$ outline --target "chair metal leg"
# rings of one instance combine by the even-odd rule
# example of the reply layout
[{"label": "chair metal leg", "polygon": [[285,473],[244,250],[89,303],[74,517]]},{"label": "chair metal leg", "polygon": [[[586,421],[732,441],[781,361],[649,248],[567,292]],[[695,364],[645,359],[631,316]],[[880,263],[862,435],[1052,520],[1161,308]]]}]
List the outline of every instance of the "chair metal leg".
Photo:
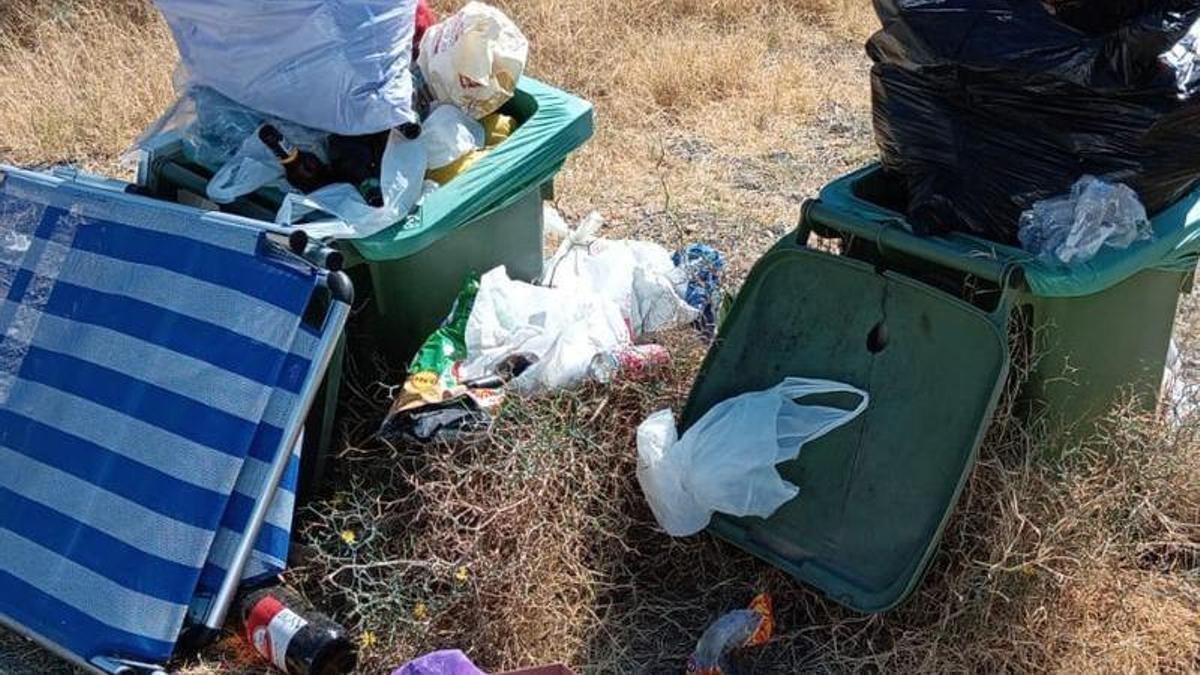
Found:
[{"label": "chair metal leg", "polygon": [[256,502],[243,536],[236,551],[231,567],[203,617],[203,626],[215,630],[222,626],[241,581],[245,566],[250,557],[271,504],[273,496],[291,458],[291,452],[301,433],[307,415],[334,354],[350,312],[352,298],[349,283],[342,273],[327,274],[327,283],[334,296],[328,311],[314,362],[314,368],[300,393],[298,404],[291,412],[267,483],[268,487]]}]

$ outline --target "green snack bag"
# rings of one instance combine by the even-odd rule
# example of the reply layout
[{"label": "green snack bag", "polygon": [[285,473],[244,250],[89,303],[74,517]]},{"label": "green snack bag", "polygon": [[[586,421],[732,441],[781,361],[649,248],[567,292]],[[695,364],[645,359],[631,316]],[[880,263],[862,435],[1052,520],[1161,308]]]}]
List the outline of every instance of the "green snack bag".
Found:
[{"label": "green snack bag", "polygon": [[461,385],[454,371],[457,363],[467,357],[465,337],[467,324],[479,289],[479,277],[473,274],[467,278],[459,295],[442,325],[427,339],[410,364],[403,389],[394,402],[388,417],[429,404],[438,403],[462,394]]}]

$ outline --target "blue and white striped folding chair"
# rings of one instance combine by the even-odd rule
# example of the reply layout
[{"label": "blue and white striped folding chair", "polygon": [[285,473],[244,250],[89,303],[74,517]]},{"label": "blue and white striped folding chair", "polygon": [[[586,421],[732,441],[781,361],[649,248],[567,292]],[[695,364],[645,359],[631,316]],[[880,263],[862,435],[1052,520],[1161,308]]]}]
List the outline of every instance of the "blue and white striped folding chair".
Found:
[{"label": "blue and white striped folding chair", "polygon": [[280,572],[287,556],[302,424],[348,317],[351,289],[344,275],[319,269],[276,244],[259,223],[115,192],[82,182],[0,166],[0,621],[89,670],[111,673],[153,672],[171,657],[184,626],[219,629],[241,580]]}]

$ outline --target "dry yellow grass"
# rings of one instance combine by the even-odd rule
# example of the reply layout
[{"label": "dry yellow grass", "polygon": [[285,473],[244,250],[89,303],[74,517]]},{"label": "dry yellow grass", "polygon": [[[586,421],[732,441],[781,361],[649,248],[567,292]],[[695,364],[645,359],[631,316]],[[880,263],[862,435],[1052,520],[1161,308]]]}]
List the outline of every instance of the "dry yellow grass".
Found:
[{"label": "dry yellow grass", "polygon": [[114,158],[158,113],[171,97],[170,74],[177,57],[163,24],[142,2],[121,1],[86,3],[6,3],[0,14],[0,153],[12,160],[27,163],[73,162],[95,169],[112,167]]},{"label": "dry yellow grass", "polygon": [[[842,610],[745,554],[706,537],[672,541],[655,529],[633,478],[633,428],[648,411],[681,403],[698,362],[699,347],[677,336],[676,365],[664,382],[569,393],[509,408],[489,442],[429,451],[383,446],[369,439],[387,402],[383,386],[400,375],[354,362],[344,409],[346,451],[326,496],[302,516],[300,557],[289,577],[319,604],[376,640],[364,650],[365,672],[377,672],[435,647],[460,646],[490,669],[561,659],[588,673],[680,673],[687,652],[708,621],[765,588],[775,594],[781,635],[753,655],[752,672],[1196,672],[1200,666],[1200,428],[1168,430],[1154,422],[1115,416],[1109,439],[1054,465],[1038,462],[1036,444],[1020,426],[1001,413],[926,581],[907,604],[884,617],[862,617]],[[558,182],[560,206],[572,216],[597,208],[609,216],[615,233],[664,241],[709,240],[729,252],[735,282],[764,250],[796,222],[800,201],[827,180],[869,159],[872,151],[863,39],[874,24],[866,0],[502,0],[533,42],[531,73],[596,102],[598,131],[592,143],[572,160]],[[174,50],[164,26],[142,0],[0,0],[0,159],[25,163],[71,162],[115,172],[117,154],[170,100]],[[233,639],[181,666],[189,674],[267,672]],[[0,633],[0,673],[48,672],[56,666],[22,642]],[[1186,352],[1195,353],[1197,331],[1184,330]],[[354,529],[359,543],[349,548],[338,535]],[[1183,325],[1193,326],[1200,314],[1190,304]]]}]

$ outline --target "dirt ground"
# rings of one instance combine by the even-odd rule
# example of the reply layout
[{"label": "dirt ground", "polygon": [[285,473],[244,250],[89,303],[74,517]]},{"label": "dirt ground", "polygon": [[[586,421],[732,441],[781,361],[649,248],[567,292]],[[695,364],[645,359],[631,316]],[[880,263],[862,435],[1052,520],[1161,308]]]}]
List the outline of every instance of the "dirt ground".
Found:
[{"label": "dirt ground", "polygon": [[[339,460],[326,492],[299,516],[297,555],[287,579],[357,634],[365,673],[381,673],[433,648],[459,647],[492,671],[561,660],[588,674],[678,673],[707,623],[766,589],[774,595],[780,633],[748,656],[748,672],[1200,672],[1200,448],[1194,423],[1176,427],[1115,411],[1106,436],[1051,463],[1040,458],[1047,449],[1002,409],[925,582],[903,606],[881,617],[846,612],[767,565],[706,535],[674,541],[657,530],[636,485],[633,429],[651,410],[682,405],[704,349],[693,335],[665,335],[676,361],[662,381],[591,388],[507,406],[488,441],[433,449],[389,445],[372,438],[399,374],[366,357],[350,363],[349,391],[342,404]],[[509,0],[501,3],[530,36],[532,74],[595,102],[597,134],[567,165],[556,184],[557,206],[571,221],[597,209],[607,218],[606,235],[656,240],[669,248],[693,241],[709,242],[727,253],[735,287],[762,253],[796,225],[801,203],[827,181],[873,159],[866,58],[861,45],[874,21],[864,0],[646,0]],[[0,3],[0,160],[23,164],[72,163],[109,174],[123,171],[116,158],[171,100],[174,47],[160,21],[142,0],[7,0]],[[267,672],[234,637],[176,666],[188,675]],[[0,631],[0,673],[64,672],[62,666],[25,641]],[[1196,370],[1197,302],[1188,299],[1177,329],[1186,366]]]}]

